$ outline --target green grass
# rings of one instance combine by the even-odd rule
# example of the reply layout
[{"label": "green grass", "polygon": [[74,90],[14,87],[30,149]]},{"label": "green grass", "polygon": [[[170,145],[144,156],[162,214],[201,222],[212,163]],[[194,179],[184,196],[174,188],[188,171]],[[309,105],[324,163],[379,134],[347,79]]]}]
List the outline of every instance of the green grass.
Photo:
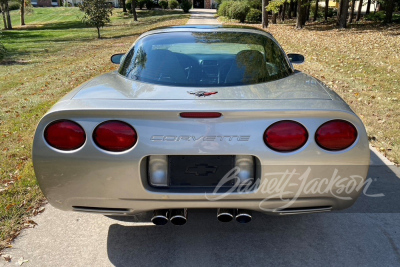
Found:
[{"label": "green grass", "polygon": [[17,11],[12,11],[13,26],[19,30],[3,31],[0,35],[0,39],[8,51],[6,57],[0,64],[0,251],[24,227],[24,223],[30,215],[36,214],[44,199],[37,185],[33,170],[31,158],[31,149],[33,136],[37,123],[47,110],[60,98],[75,87],[94,76],[116,69],[116,66],[110,63],[110,56],[115,53],[125,52],[140,34],[154,27],[186,24],[189,15],[174,11],[139,11],[139,22],[134,22],[132,18],[123,14],[120,10],[114,10],[111,24],[105,27],[101,31],[103,39],[97,39],[96,29],[88,27],[81,22],[80,18],[82,14],[77,8],[35,8],[34,13],[26,16],[27,26],[19,27],[19,15]]}]

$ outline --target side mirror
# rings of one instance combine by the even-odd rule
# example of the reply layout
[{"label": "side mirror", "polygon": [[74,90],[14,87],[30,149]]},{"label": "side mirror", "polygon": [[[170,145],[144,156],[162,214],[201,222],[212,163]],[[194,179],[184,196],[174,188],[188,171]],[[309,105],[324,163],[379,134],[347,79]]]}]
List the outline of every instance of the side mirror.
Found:
[{"label": "side mirror", "polygon": [[287,55],[289,59],[292,64],[303,64],[305,61],[305,59],[303,55],[299,54],[290,53],[292,54],[287,54]]},{"label": "side mirror", "polygon": [[121,62],[122,57],[126,54],[120,53],[122,54],[115,54],[111,56],[111,62],[115,64],[120,64]]}]

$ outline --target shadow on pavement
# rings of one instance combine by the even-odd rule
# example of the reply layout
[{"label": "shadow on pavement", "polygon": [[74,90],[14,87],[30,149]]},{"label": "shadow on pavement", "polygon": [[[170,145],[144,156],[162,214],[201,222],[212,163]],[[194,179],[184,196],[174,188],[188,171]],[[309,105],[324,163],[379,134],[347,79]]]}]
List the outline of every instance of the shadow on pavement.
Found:
[{"label": "shadow on pavement", "polygon": [[183,265],[188,266],[230,266],[242,265],[246,266],[289,265],[305,265],[318,266],[325,264],[336,266],[342,265],[351,266],[358,265],[379,266],[399,265],[400,259],[400,190],[399,168],[389,168],[371,152],[373,164],[368,177],[375,179],[368,190],[369,194],[384,193],[385,197],[375,198],[363,196],[348,210],[329,213],[287,216],[270,216],[259,213],[253,214],[253,221],[243,225],[235,222],[221,223],[216,220],[216,210],[190,210],[187,224],[183,226],[176,226],[169,224],[165,226],[156,226],[149,224],[141,224],[137,222],[149,222],[149,214],[144,214],[133,218],[131,227],[113,223],[109,229],[107,244],[108,258],[114,266],[152,266],[156,265],[169,266]]}]

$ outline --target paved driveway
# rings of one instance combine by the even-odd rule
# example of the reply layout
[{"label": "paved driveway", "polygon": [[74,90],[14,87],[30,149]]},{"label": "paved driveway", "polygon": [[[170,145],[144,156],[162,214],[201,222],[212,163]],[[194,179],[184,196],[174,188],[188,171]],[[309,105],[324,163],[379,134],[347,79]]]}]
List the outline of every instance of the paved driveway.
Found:
[{"label": "paved driveway", "polygon": [[215,17],[216,11],[215,9],[194,9],[190,11],[192,17],[188,20],[187,24],[190,25],[200,25],[209,24],[213,25],[220,24]]}]

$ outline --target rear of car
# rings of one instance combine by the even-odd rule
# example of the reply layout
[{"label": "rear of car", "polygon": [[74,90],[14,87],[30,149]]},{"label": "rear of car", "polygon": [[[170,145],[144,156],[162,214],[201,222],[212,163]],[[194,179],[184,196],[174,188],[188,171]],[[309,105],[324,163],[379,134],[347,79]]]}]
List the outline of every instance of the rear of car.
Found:
[{"label": "rear of car", "polygon": [[368,170],[369,158],[368,140],[362,122],[337,95],[319,81],[302,73],[295,72],[284,52],[270,35],[256,30],[216,28],[175,28],[152,31],[139,38],[130,51],[125,55],[118,72],[103,75],[76,89],[54,106],[39,123],[34,139],[33,156],[35,171],[41,188],[51,204],[59,209],[92,212],[115,215],[130,215],[146,211],[176,211],[193,208],[214,208],[243,211],[253,210],[274,214],[288,214],[326,211],[350,207],[360,194]]}]

